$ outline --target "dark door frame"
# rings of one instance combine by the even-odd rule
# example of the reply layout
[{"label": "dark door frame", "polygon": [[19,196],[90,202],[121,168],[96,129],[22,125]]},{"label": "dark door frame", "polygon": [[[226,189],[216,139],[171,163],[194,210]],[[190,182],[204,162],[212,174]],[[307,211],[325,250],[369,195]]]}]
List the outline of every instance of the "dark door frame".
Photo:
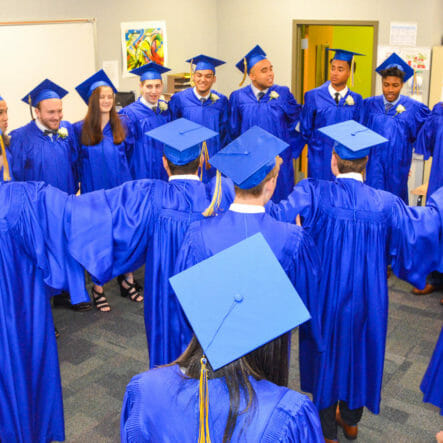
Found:
[{"label": "dark door frame", "polygon": [[302,27],[304,25],[309,25],[362,26],[369,26],[373,27],[373,47],[372,70],[372,77],[371,94],[375,95],[375,84],[376,78],[375,67],[377,59],[378,41],[378,30],[379,22],[377,21],[340,20],[293,20],[292,33],[293,37],[292,58],[292,64],[291,87],[293,93],[298,102],[302,104],[303,98],[302,82],[299,74],[302,72],[303,61],[301,45],[301,41],[304,36],[301,35]]}]

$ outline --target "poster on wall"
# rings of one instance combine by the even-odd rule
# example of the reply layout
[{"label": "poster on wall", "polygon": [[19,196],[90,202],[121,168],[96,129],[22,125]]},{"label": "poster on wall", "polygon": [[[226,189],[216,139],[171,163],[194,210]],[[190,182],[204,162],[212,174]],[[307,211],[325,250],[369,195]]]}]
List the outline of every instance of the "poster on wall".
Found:
[{"label": "poster on wall", "polygon": [[121,32],[123,77],[131,77],[130,71],[151,61],[163,65],[167,64],[167,49],[166,26],[165,21],[148,21],[146,22],[127,22],[121,23]]}]

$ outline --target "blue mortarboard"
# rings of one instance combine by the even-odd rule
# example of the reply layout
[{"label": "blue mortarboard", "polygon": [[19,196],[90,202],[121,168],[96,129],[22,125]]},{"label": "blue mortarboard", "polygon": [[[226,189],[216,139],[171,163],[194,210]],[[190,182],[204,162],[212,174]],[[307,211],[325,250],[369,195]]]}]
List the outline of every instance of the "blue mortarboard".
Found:
[{"label": "blue mortarboard", "polygon": [[242,189],[249,189],[258,185],[272,169],[275,165],[275,157],[290,145],[285,142],[257,126],[253,126],[221,150],[210,159],[210,164],[216,168],[222,173],[232,179],[235,184]]},{"label": "blue mortarboard", "polygon": [[24,97],[23,96],[22,101],[34,107],[38,105],[42,100],[54,98],[60,99],[64,97],[69,92],[50,80],[46,79],[43,81]]},{"label": "blue mortarboard", "polygon": [[194,72],[200,70],[212,70],[215,74],[215,68],[225,63],[224,61],[201,54],[193,58],[186,60],[187,63],[191,63],[195,65],[195,67]]},{"label": "blue mortarboard", "polygon": [[148,80],[162,79],[161,75],[166,72],[170,71],[170,69],[151,61],[143,66],[136,68],[130,71],[130,73],[140,76],[140,81],[142,82]]},{"label": "blue mortarboard", "polygon": [[75,88],[87,105],[89,103],[89,99],[91,95],[95,89],[101,86],[107,86],[111,88],[115,94],[117,90],[109,78],[106,74],[103,69],[101,69],[90,77],[80,84]]},{"label": "blue mortarboard", "polygon": [[[244,74],[245,68],[248,75],[252,67],[257,63],[262,60],[266,59],[266,54],[260,46],[256,45],[253,49],[244,56],[235,66]],[[246,67],[245,65],[246,62]]]},{"label": "blue mortarboard", "polygon": [[213,369],[217,370],[310,319],[310,315],[289,279],[261,233],[259,233],[170,278],[170,282],[200,344]]},{"label": "blue mortarboard", "polygon": [[359,159],[368,155],[371,147],[388,142],[386,138],[373,131],[365,126],[360,124],[353,120],[342,122],[317,129],[322,133],[334,140],[336,143],[334,148],[340,158],[347,160]]},{"label": "blue mortarboard", "polygon": [[359,56],[363,56],[366,54],[363,54],[351,51],[340,49],[338,49],[328,48],[328,51],[335,51],[335,53],[333,57],[333,60],[339,60],[351,62],[353,57],[357,55]]},{"label": "blue mortarboard", "polygon": [[146,133],[150,137],[163,143],[164,145],[164,155],[172,162],[176,165],[184,165],[195,159],[200,155],[203,142],[219,134],[218,133],[201,125],[186,119],[180,118],[156,128]]},{"label": "blue mortarboard", "polygon": [[397,68],[404,73],[404,77],[403,81],[406,82],[409,78],[413,76],[414,72],[413,68],[406,63],[403,59],[394,52],[382,63],[376,68],[376,72],[380,74],[383,70],[391,68]]},{"label": "blue mortarboard", "polygon": [[0,96],[0,101],[4,101],[3,97]]}]

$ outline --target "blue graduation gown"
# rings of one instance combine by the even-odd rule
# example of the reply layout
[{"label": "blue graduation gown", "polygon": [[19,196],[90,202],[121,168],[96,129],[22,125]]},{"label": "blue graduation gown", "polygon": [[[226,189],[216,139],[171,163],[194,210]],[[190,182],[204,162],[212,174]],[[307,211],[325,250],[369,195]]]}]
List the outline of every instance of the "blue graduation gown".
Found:
[{"label": "blue graduation gown", "polygon": [[376,190],[354,179],[341,178],[333,181],[307,179],[300,182],[286,201],[277,205],[270,203],[268,208],[271,214],[282,220],[294,221],[297,214],[301,214],[304,229],[312,236],[321,257],[321,278],[317,308],[322,327],[322,336],[326,349],[307,373],[310,377],[309,384],[302,379],[302,389],[313,393],[315,402],[319,409],[324,409],[340,399],[346,401],[351,409],[365,406],[374,413],[379,413],[388,315],[388,292],[386,272],[389,263],[396,275],[418,287],[423,287],[426,277],[430,271],[443,268],[443,247],[441,213],[443,206],[443,188],[430,199],[427,207],[409,208],[397,197],[387,192]]},{"label": "blue graduation gown", "polygon": [[[170,121],[170,113],[169,109],[162,111],[158,109],[156,113],[141,102],[140,99],[123,108],[119,114],[128,116],[128,129],[134,138],[134,145],[129,157],[129,162],[131,173],[133,179],[156,178],[167,180],[168,177],[162,163],[163,149],[163,144],[147,136],[145,133]],[[158,102],[167,103],[161,100]]]},{"label": "blue graduation gown", "polygon": [[[269,88],[264,97],[258,101],[250,85],[232,92],[229,101],[229,122],[231,139],[235,139],[255,124],[290,144],[288,148],[280,154],[283,160],[275,191],[272,199],[277,202],[288,196],[294,184],[293,155],[294,150],[299,151],[294,136],[290,134],[290,130],[298,121],[301,110],[301,106],[297,102],[287,87],[275,85]],[[279,97],[273,99],[269,96],[272,92],[277,93]]]},{"label": "blue graduation gown", "polygon": [[310,368],[309,361],[314,357],[305,351],[315,349],[322,350],[320,324],[319,319],[316,315],[317,310],[314,306],[319,302],[317,297],[319,276],[318,272],[320,263],[316,248],[311,238],[299,226],[278,222],[267,214],[263,213],[240,213],[229,210],[224,215],[195,222],[189,228],[177,258],[176,273],[180,272],[257,233],[261,232],[265,238],[311,314],[312,320],[300,327],[300,367],[301,377],[305,376],[305,370]]},{"label": "blue graduation gown", "polygon": [[66,128],[68,136],[64,138],[57,136],[50,137],[42,132],[36,125],[34,120],[26,125],[11,132],[10,150],[12,155],[12,169],[15,180],[20,181],[42,181],[70,194],[75,194],[78,190],[78,147],[72,125],[66,121],[61,121],[60,128]]},{"label": "blue graduation gown", "polygon": [[417,138],[415,150],[417,154],[423,154],[426,161],[432,154],[433,158],[427,194],[428,197],[443,184],[443,102],[438,102],[434,107],[431,114],[421,128]]},{"label": "blue graduation gown", "polygon": [[[219,133],[219,135],[207,141],[207,147],[210,158],[214,155],[229,142],[228,137],[228,100],[226,96],[216,91],[211,91],[211,96],[217,96],[218,100],[208,99],[202,104],[195,94],[193,88],[189,88],[173,95],[169,103],[172,120],[174,120],[182,117],[202,125]],[[216,171],[215,168],[209,168],[203,167],[203,181],[205,182],[214,176]]]},{"label": "blue graduation gown", "polygon": [[89,301],[84,285],[84,271],[70,256],[65,245],[63,217],[66,201],[69,197],[64,193],[43,183],[30,182],[26,183],[10,182],[0,184],[0,375],[0,441],[5,442],[38,442],[61,441],[65,440],[62,395],[57,350],[48,287],[69,290],[73,303]]},{"label": "blue graduation gown", "polygon": [[[329,138],[318,131],[316,129],[326,126],[352,119],[359,121],[362,98],[359,94],[349,90],[344,98],[341,98],[337,105],[335,101],[330,94],[328,88],[330,81],[328,81],[321,86],[306,92],[304,98],[304,103],[300,120],[300,130],[308,145],[308,176],[313,178],[329,180],[333,180],[334,177],[331,171],[331,159],[334,142]],[[346,101],[350,95],[355,103],[349,106]]]},{"label": "blue graduation gown", "polygon": [[[371,148],[366,173],[366,183],[374,188],[388,191],[402,198],[404,202],[408,204],[408,193],[407,184],[411,163],[413,146],[419,131],[430,111],[425,105],[406,96],[400,96],[399,102],[386,114],[385,107],[382,95],[374,97],[370,97],[364,100],[362,108],[361,123],[388,139],[388,143]],[[405,108],[405,112],[399,113],[395,110],[400,104]]]},{"label": "blue graduation gown", "polygon": [[109,122],[103,129],[103,139],[99,144],[92,146],[81,145],[81,135],[83,124],[83,120],[74,124],[74,128],[80,148],[80,160],[79,165],[81,188],[82,193],[90,192],[95,190],[112,188],[132,179],[129,168],[127,153],[130,147],[126,140],[117,145],[114,144],[112,130]]},{"label": "blue graduation gown", "polygon": [[431,403],[440,408],[440,414],[443,415],[443,327],[441,332],[430,362],[421,384],[420,387],[424,395],[423,401]]},{"label": "blue graduation gown", "polygon": [[[121,414],[121,442],[171,442],[194,443],[198,440],[199,413],[198,380],[185,378],[177,364],[169,367],[155,369],[135,376],[127,386]],[[239,415],[231,442],[254,442],[273,443],[278,442],[319,443],[324,441],[317,411],[311,401],[306,396],[287,388],[278,386],[266,380],[256,380],[250,376],[249,380],[255,392],[256,402],[247,412]],[[229,394],[224,379],[209,379],[209,426],[211,441],[215,443],[222,442],[229,409]],[[240,404],[240,411],[247,407],[243,397]]]},{"label": "blue graduation gown", "polygon": [[[151,367],[171,362],[181,354],[190,341],[192,334],[179,304],[169,284],[168,280],[173,274],[177,253],[190,223],[203,217],[202,213],[209,205],[212,192],[212,183],[206,185],[201,182],[187,179],[179,179],[166,182],[159,180],[140,180],[126,183],[119,187],[106,191],[99,191],[83,195],[71,201],[68,232],[70,241],[70,252],[91,274],[97,282],[104,283],[119,275],[139,267],[145,263],[144,308],[150,363]],[[223,187],[225,194],[221,208],[227,207],[232,199],[234,185],[225,182]]]}]

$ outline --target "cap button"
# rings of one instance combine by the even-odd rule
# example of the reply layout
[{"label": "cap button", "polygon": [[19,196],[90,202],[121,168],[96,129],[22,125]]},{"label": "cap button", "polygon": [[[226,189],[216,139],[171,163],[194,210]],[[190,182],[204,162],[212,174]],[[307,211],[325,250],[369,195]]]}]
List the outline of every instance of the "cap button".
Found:
[{"label": "cap button", "polygon": [[234,297],[235,302],[239,303],[243,301],[243,296],[240,294],[236,294]]}]

